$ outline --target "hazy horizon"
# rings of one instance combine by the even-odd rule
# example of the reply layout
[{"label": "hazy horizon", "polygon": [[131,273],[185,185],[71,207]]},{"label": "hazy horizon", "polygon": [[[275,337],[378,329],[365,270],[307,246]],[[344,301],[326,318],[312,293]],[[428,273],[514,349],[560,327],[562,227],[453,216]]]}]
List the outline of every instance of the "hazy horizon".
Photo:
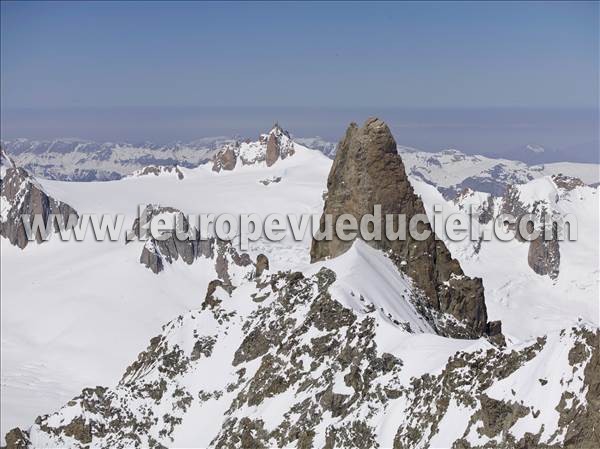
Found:
[{"label": "hazy horizon", "polygon": [[454,147],[469,153],[508,154],[533,143],[558,152],[570,160],[598,161],[599,32],[597,2],[435,2],[431,3],[395,2],[222,2],[1,2],[1,138],[21,137],[39,139],[74,137],[92,140],[166,143],[219,135],[254,137],[277,120],[296,136],[318,136],[338,142],[350,121],[360,122],[369,116],[379,116],[388,122],[400,144],[432,151]]},{"label": "hazy horizon", "polygon": [[2,118],[2,140],[25,138],[39,140],[50,140],[62,138],[75,138],[103,142],[113,141],[135,143],[149,141],[160,145],[178,141],[187,142],[206,137],[223,136],[247,138],[256,138],[259,133],[267,131],[276,120],[296,137],[312,137],[319,136],[328,141],[338,142],[351,121],[360,123],[370,116],[377,116],[387,121],[400,145],[415,147],[427,151],[437,151],[449,148],[459,149],[467,153],[498,156],[507,155],[532,144],[543,146],[546,150],[561,152],[560,159],[582,162],[598,162],[598,111],[590,108],[583,109],[497,108],[254,108],[247,107],[229,108],[171,108],[145,107],[141,108],[76,108],[39,110],[25,109],[4,111]]}]

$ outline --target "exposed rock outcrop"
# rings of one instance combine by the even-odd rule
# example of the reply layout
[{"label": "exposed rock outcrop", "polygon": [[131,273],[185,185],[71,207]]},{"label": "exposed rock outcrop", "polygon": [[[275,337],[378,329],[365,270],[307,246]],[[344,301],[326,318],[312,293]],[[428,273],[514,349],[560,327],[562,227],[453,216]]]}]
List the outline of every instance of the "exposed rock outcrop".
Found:
[{"label": "exposed rock outcrop", "polygon": [[5,449],[27,449],[31,443],[28,436],[27,432],[17,428],[10,430],[5,437],[6,443]]},{"label": "exposed rock outcrop", "polygon": [[259,181],[262,185],[267,186],[274,183],[278,183],[281,182],[282,178],[283,177],[278,176],[274,176],[269,178],[263,179]]},{"label": "exposed rock outcrop", "polygon": [[260,135],[258,142],[249,142],[251,141],[229,143],[220,149],[214,157],[212,171],[219,172],[223,170],[230,171],[234,169],[238,164],[245,165],[250,165],[265,162],[268,167],[272,166],[276,162],[294,154],[295,152],[294,144],[289,133],[281,128],[276,122],[269,133]]},{"label": "exposed rock outcrop", "polygon": [[[454,448],[529,447],[589,449],[597,447],[596,428],[599,419],[598,394],[600,390],[598,330],[579,325],[503,350],[487,345],[478,349],[456,352],[434,372],[409,376],[405,361],[381,347],[381,326],[375,313],[357,313],[337,300],[335,287],[336,274],[325,267],[309,277],[287,271],[270,274],[267,278],[236,289],[218,279],[210,283],[202,308],[182,315],[169,322],[129,366],[117,386],[86,388],[57,412],[39,417],[27,430],[13,429],[7,436],[11,449],[40,447],[115,448],[173,446],[192,410],[195,416],[215,416],[202,426],[203,447],[227,448],[308,447],[338,447],[369,448],[381,445],[382,428],[389,434],[386,447],[398,449],[440,447],[439,440]],[[518,423],[527,424],[527,433],[514,426]],[[532,372],[547,382],[532,381]]]},{"label": "exposed rock outcrop", "polygon": [[[177,238],[177,223],[179,223],[179,230],[181,234],[190,230],[190,225],[183,213],[176,208],[153,205],[147,205],[138,218],[134,221],[131,234],[127,237],[129,242],[133,236],[146,240],[139,261],[151,270],[156,274],[163,270],[165,263],[171,263],[181,258],[186,264],[192,264],[197,258],[202,256],[212,258],[213,254],[213,242],[209,240],[202,240],[197,232],[195,238],[185,239]],[[172,220],[173,227],[161,233],[161,240],[157,239],[150,235],[149,230],[151,221],[158,215]]]},{"label": "exposed rock outcrop", "polygon": [[257,256],[256,265],[256,270],[255,275],[257,278],[261,276],[263,272],[268,271],[269,269],[269,259],[264,254],[260,254]]},{"label": "exposed rock outcrop", "polygon": [[165,166],[149,165],[133,173],[133,175],[138,177],[143,176],[151,175],[158,176],[166,174],[172,174],[176,175],[179,180],[184,179],[184,175],[178,165]]},{"label": "exposed rock outcrop", "polygon": [[226,145],[220,149],[213,159],[213,165],[212,170],[216,172],[220,172],[222,170],[230,171],[234,169],[237,163],[237,153],[239,152],[240,142],[234,142]]},{"label": "exposed rock outcrop", "polygon": [[[176,208],[154,205],[147,205],[138,218],[134,220],[132,230],[127,237],[127,244],[135,237],[140,238],[145,241],[140,258],[140,263],[150,269],[153,273],[157,274],[164,270],[166,264],[170,264],[180,259],[189,265],[201,257],[215,260],[215,267],[218,277],[228,283],[231,282],[229,270],[231,264],[240,267],[249,267],[253,264],[247,253],[240,253],[228,242],[211,237],[206,239],[201,238],[200,232],[192,227],[183,213]],[[153,218],[161,216],[167,219],[171,217],[173,226],[169,229],[161,232],[161,238],[156,238],[148,233],[148,229]],[[184,238],[186,233],[189,233],[190,238]],[[176,235],[179,231],[181,238]]]},{"label": "exposed rock outcrop", "polygon": [[[267,166],[271,166],[279,159],[285,159],[286,157],[294,154],[294,148],[289,133],[281,128],[278,123],[276,123],[266,139],[266,151],[265,158]],[[261,138],[261,143],[264,142],[265,136],[264,134]]]},{"label": "exposed rock outcrop", "polygon": [[23,249],[30,241],[27,237],[26,229],[23,220],[23,215],[28,217],[29,223],[33,224],[36,216],[41,218],[43,226],[36,232],[35,241],[40,243],[46,240],[51,232],[58,232],[62,225],[66,230],[77,223],[78,214],[71,206],[55,199],[48,195],[36,179],[25,170],[16,166],[12,160],[4,151],[0,150],[1,173],[0,182],[0,200],[1,204],[0,217],[0,235],[7,238],[11,244]]},{"label": "exposed rock outcrop", "polygon": [[548,275],[551,279],[555,279],[558,277],[560,269],[560,252],[559,243],[554,232],[553,239],[545,240],[543,233],[539,237],[529,242],[528,259],[528,263],[534,272],[540,275]]},{"label": "exposed rock outcrop", "polygon": [[553,181],[557,187],[566,191],[570,191],[578,187],[582,187],[586,184],[580,179],[576,177],[572,177],[564,175],[561,173],[558,174],[552,176]]},{"label": "exposed rock outcrop", "polygon": [[[369,118],[361,128],[353,123],[349,127],[344,138],[339,144],[335,159],[327,181],[328,193],[320,226],[324,228],[326,214],[331,214],[334,223],[341,214],[352,214],[359,222],[364,215],[373,214],[375,205],[380,205],[382,218],[387,214],[395,215],[394,229],[398,229],[398,214],[405,214],[407,224],[414,215],[425,213],[421,199],[415,194],[405,172],[403,162],[397,152],[396,143],[387,125],[379,119]],[[484,298],[484,291],[481,279],[465,276],[457,260],[453,259],[443,241],[435,239],[433,231],[427,240],[417,241],[407,231],[406,240],[391,240],[386,237],[385,224],[381,223],[382,239],[367,241],[374,247],[389,253],[400,269],[414,280],[415,284],[425,292],[429,308],[454,317],[462,325],[452,329],[438,329],[441,333],[458,337],[476,338],[486,333],[487,313]],[[313,262],[340,255],[350,248],[352,241],[343,241],[334,234],[332,240],[313,240],[310,257]],[[429,224],[425,224],[421,230],[431,231]]]}]

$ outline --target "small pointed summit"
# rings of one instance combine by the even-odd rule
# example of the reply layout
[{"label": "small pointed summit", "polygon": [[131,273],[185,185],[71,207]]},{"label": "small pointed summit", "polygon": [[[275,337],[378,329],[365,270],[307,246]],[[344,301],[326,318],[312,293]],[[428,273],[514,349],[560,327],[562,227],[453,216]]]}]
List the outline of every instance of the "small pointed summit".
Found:
[{"label": "small pointed summit", "polygon": [[250,165],[264,161],[268,167],[272,166],[276,162],[294,154],[295,150],[294,144],[289,133],[280,126],[279,122],[275,121],[274,125],[268,133],[260,134],[258,141],[237,141],[233,144],[229,143],[220,148],[213,158],[213,171],[218,172],[225,170],[232,171],[239,165]]}]

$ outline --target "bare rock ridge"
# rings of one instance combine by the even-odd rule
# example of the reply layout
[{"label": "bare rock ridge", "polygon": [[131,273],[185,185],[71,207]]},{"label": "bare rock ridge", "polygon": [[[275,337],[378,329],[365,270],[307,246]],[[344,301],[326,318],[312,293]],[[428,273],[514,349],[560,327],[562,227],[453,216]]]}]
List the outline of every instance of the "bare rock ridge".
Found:
[{"label": "bare rock ridge", "polygon": [[[415,214],[426,214],[421,199],[415,194],[406,174],[402,160],[397,152],[396,143],[387,125],[377,118],[369,118],[361,128],[353,123],[349,126],[343,139],[339,144],[335,159],[327,181],[328,192],[321,221],[323,227],[325,214],[332,214],[333,224],[341,214],[351,214],[359,221],[364,214],[373,214],[375,205],[381,205],[382,218],[387,214],[405,214],[407,224]],[[435,239],[433,232],[425,241],[414,240],[407,231],[406,240],[388,240],[385,235],[385,224],[382,222],[382,239],[367,242],[373,247],[387,252],[401,270],[413,279],[415,283],[425,294],[426,307],[431,310],[451,315],[459,322],[459,326],[435,326],[441,334],[464,338],[475,338],[489,333],[490,328],[499,333],[499,323],[488,324],[482,279],[465,276],[457,260],[453,259],[443,242]],[[338,256],[350,248],[353,241],[342,241],[334,235],[332,240],[313,240],[311,251],[311,262]],[[394,229],[398,228],[398,219],[394,218]]]},{"label": "bare rock ridge", "polygon": [[172,174],[176,175],[179,180],[183,180],[185,176],[178,165],[163,165],[165,166],[157,165],[148,165],[141,169],[134,172],[132,176],[147,176],[151,175],[158,176],[166,174]]},{"label": "bare rock ridge", "polygon": [[[141,212],[141,217],[135,219],[131,231],[127,237],[126,245],[135,237],[140,237],[144,235],[145,242],[140,257],[140,263],[157,275],[162,272],[167,264],[171,264],[180,259],[187,264],[190,265],[199,258],[214,259],[216,272],[220,280],[227,284],[231,282],[229,268],[233,266],[248,270],[255,269],[261,272],[268,269],[268,260],[261,260],[267,258],[263,255],[259,255],[256,265],[252,262],[248,254],[238,252],[231,242],[213,238],[201,239],[200,232],[195,232],[195,238],[183,239],[177,238],[176,220],[182,220],[180,227],[182,232],[191,231],[190,224],[183,213],[179,210],[171,207],[150,204]],[[173,217],[173,228],[162,232],[160,240],[151,236],[146,236],[143,228],[147,229],[151,220],[158,215]]]},{"label": "bare rock ridge", "polygon": [[260,135],[258,142],[243,141],[245,142],[234,141],[223,146],[214,156],[212,171],[219,172],[223,170],[230,171],[234,169],[238,164],[245,165],[250,165],[263,162],[269,167],[281,160],[295,153],[294,144],[289,133],[275,123],[269,133]]},{"label": "bare rock ridge", "polygon": [[555,229],[553,229],[553,238],[549,240],[545,240],[543,233],[537,238],[531,241],[529,245],[528,256],[528,264],[534,272],[542,276],[547,275],[553,280],[558,278],[560,267],[560,253],[559,242],[557,238],[557,234]]},{"label": "bare rock ridge", "polygon": [[55,199],[48,195],[34,177],[22,168],[17,166],[1,147],[0,149],[0,164],[1,168],[0,185],[0,190],[3,204],[0,217],[0,235],[7,238],[11,244],[23,249],[29,243],[22,217],[29,216],[30,224],[34,222],[34,216],[41,216],[44,229],[36,233],[36,243],[42,243],[52,231],[59,232],[59,222],[49,223],[53,216],[58,220],[62,220],[63,226],[68,227],[75,223],[68,218],[72,216],[77,217],[77,212],[69,205]]}]

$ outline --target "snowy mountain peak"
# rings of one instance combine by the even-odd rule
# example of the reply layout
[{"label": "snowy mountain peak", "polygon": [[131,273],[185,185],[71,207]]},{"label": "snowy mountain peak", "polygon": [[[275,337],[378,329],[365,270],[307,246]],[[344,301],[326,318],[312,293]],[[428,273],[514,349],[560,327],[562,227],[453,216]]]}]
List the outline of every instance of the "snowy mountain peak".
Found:
[{"label": "snowy mountain peak", "polygon": [[291,137],[288,131],[281,127],[279,123],[275,122],[273,126],[268,133],[264,133],[259,136],[259,141],[267,143],[270,138],[275,139],[281,143],[291,141]]},{"label": "snowy mountain peak", "polygon": [[260,163],[265,163],[268,168],[278,161],[294,154],[296,150],[296,144],[292,140],[290,134],[286,131],[276,122],[271,130],[266,134],[260,134],[258,141],[249,141],[229,143],[225,145],[217,152],[213,158],[213,171],[218,172],[225,170],[231,171],[238,165],[238,161],[243,165],[252,165]]},{"label": "snowy mountain peak", "polygon": [[289,138],[290,136],[287,130],[286,131],[283,127],[282,128],[278,122],[275,122],[268,134],[275,134],[276,136],[280,136],[284,135],[288,137]]}]

